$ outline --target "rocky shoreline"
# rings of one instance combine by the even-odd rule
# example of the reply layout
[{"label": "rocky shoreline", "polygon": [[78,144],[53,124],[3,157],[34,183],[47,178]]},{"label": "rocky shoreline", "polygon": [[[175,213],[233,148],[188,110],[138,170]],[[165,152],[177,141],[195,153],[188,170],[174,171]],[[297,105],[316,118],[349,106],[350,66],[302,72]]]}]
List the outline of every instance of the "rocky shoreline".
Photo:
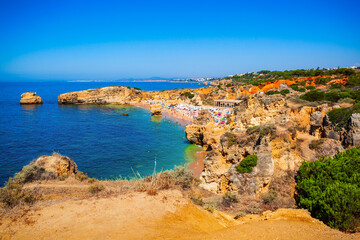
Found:
[{"label": "rocky shoreline", "polygon": [[[192,143],[200,145],[207,150],[200,177],[202,187],[210,191],[218,193],[225,193],[229,191],[239,191],[249,194],[258,195],[267,191],[272,181],[283,176],[288,171],[296,172],[303,161],[314,161],[321,156],[330,157],[350,146],[360,146],[359,116],[354,114],[345,132],[340,134],[334,130],[334,126],[329,121],[326,113],[335,108],[326,104],[314,107],[293,105],[281,95],[266,95],[262,92],[254,93],[241,87],[231,96],[228,90],[227,97],[231,99],[241,97],[240,105],[234,108],[234,112],[223,120],[223,126],[216,123],[209,111],[203,110],[195,120],[169,110],[165,105],[189,104],[202,106],[204,101],[209,101],[209,97],[213,99],[222,97],[223,93],[219,92],[214,86],[200,89],[188,89],[161,91],[143,91],[127,87],[106,87],[102,88],[62,94],[59,97],[59,104],[127,104],[146,107],[155,115],[164,114],[165,117],[174,117],[187,123],[185,131],[187,139]],[[239,173],[235,169],[245,157],[251,155],[257,155],[258,162],[251,173]],[[309,149],[309,143],[319,141],[317,149]],[[279,82],[275,87],[281,86],[288,82]]]},{"label": "rocky shoreline", "polygon": [[[124,104],[143,108],[151,112],[152,115],[161,115],[166,121],[173,122],[176,124],[186,126],[192,123],[194,119],[182,114],[162,107],[158,102],[163,101],[169,101],[172,103],[188,103],[187,99],[182,98],[181,95],[185,90],[153,91],[141,91],[127,87],[103,87],[105,88],[92,89],[81,91],[61,94],[58,98],[58,104]],[[194,173],[198,178],[203,170],[203,161],[205,158],[207,152],[202,152],[197,155],[197,159],[188,166]],[[160,95],[165,93],[165,97]]]}]

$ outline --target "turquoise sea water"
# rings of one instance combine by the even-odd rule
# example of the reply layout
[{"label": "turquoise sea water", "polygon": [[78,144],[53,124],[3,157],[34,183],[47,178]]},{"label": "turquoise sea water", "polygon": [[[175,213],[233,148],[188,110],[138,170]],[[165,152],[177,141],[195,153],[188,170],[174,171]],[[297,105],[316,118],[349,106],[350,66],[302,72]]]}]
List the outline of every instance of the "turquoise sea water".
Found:
[{"label": "turquoise sea water", "polygon": [[[176,165],[180,165],[191,160],[198,146],[191,145],[185,138],[184,127],[173,122],[169,123],[160,117],[151,117],[150,112],[139,107],[107,105],[57,105],[57,96],[62,93],[106,86],[121,85],[138,87],[144,90],[164,90],[176,88],[196,88],[201,86],[197,84],[185,83],[81,83],[56,82],[45,82],[41,83],[0,83],[0,184],[2,184],[16,172],[20,171],[22,167],[43,154],[51,154],[55,151],[70,157],[77,163],[79,170],[87,172],[89,176],[104,179],[123,177],[134,177],[133,170],[144,176],[153,173],[155,158],[157,163],[157,171],[171,169]],[[43,98],[44,104],[36,106],[19,105],[20,94],[27,91],[34,91]],[[130,116],[121,116],[126,112]]]}]

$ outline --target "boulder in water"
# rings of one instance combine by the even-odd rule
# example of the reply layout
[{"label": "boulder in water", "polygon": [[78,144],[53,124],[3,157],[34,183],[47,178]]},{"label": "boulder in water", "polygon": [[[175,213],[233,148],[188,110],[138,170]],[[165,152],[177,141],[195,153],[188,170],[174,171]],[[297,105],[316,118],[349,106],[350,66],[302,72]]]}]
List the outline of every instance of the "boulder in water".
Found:
[{"label": "boulder in water", "polygon": [[21,95],[22,99],[20,100],[20,104],[42,104],[43,102],[41,97],[40,96],[36,96],[36,92],[26,92]]},{"label": "boulder in water", "polygon": [[159,104],[153,104],[155,105],[151,105],[150,110],[152,115],[162,115],[161,109],[161,105]]}]

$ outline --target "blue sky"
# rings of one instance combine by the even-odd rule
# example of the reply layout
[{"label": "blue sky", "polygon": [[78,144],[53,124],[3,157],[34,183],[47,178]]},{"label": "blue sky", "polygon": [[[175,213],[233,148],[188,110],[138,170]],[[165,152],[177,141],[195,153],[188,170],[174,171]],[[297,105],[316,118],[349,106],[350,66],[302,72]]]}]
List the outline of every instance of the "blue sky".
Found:
[{"label": "blue sky", "polygon": [[0,0],[0,81],[17,80],[65,80],[96,79],[111,80],[123,78],[172,77],[218,77],[236,73],[266,69],[275,70],[306,68],[347,66],[360,65],[360,1],[201,1],[167,1],[108,1],[74,0],[70,1],[36,0]]}]

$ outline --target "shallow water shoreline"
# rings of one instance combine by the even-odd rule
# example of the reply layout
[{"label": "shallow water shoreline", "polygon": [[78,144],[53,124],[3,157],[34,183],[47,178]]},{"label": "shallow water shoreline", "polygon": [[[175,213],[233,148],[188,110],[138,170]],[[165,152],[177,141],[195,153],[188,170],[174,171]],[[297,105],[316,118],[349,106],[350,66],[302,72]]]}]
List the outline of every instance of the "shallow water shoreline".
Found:
[{"label": "shallow water shoreline", "polygon": [[[184,126],[184,127],[192,123],[193,119],[187,117],[180,114],[175,113],[170,111],[166,109],[162,109],[162,115],[159,115],[165,118],[165,120],[169,119],[169,120]],[[142,108],[148,111],[150,111],[150,104],[138,103],[131,103],[128,105]]]},{"label": "shallow water shoreline", "polygon": [[191,170],[194,176],[194,177],[199,179],[202,172],[204,168],[204,161],[206,157],[207,153],[206,151],[202,150],[200,150],[200,151],[196,153],[196,159],[188,164],[188,168]]},{"label": "shallow water shoreline", "polygon": [[[192,155],[193,160],[187,164],[187,166],[191,171],[193,174],[195,178],[200,178],[201,172],[202,172],[204,168],[204,164],[203,162],[206,156],[207,152],[203,150],[202,150],[199,145],[199,151],[196,152],[194,158]],[[165,118],[165,122],[168,119],[170,124],[172,120],[181,126],[182,123],[184,127],[187,125],[192,123],[193,119],[191,119],[183,115],[174,113],[168,110],[164,110],[166,111],[162,111],[162,116],[158,116],[164,118]],[[137,103],[135,104],[129,104],[132,106],[138,107],[148,110],[146,111],[150,111],[150,104]]]}]

